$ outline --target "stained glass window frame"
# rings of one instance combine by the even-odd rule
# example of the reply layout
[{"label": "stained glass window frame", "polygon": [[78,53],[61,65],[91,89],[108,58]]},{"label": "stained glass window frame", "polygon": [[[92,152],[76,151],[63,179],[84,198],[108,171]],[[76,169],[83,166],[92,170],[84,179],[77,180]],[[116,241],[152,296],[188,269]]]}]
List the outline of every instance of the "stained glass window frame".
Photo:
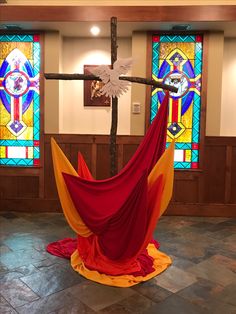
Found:
[{"label": "stained glass window frame", "polygon": [[[43,77],[42,73],[43,61],[43,36],[42,32],[21,31],[19,32],[10,32],[0,31],[0,40],[3,42],[21,43],[25,42],[32,43],[32,59],[31,61],[32,65],[30,69],[28,64],[25,64],[24,72],[25,70],[30,72],[23,74],[31,83],[27,82],[28,87],[27,88],[29,91],[29,84],[34,87],[31,89],[38,90],[38,92],[31,93],[30,97],[27,98],[32,100],[30,105],[34,107],[32,139],[0,139],[0,147],[8,147],[5,149],[11,148],[7,151],[12,153],[14,155],[15,146],[23,156],[23,158],[12,158],[9,153],[10,158],[0,158],[0,168],[13,168],[17,171],[20,169],[29,168],[33,171],[42,168],[43,160],[43,153],[42,155],[43,147],[43,104]],[[38,77],[37,84],[36,83],[36,77]]]},{"label": "stained glass window frame", "polygon": [[[206,39],[207,37],[205,32],[197,31],[199,32],[163,32],[157,31],[155,32],[149,32],[148,37],[148,46],[147,50],[148,64],[148,71],[154,80],[155,78],[155,72],[153,76],[153,60],[155,57],[153,51],[153,37],[168,36],[191,36],[195,37],[199,36],[202,45],[201,48],[202,49],[201,54],[201,93],[199,113],[199,122],[198,120],[199,128],[197,136],[199,137],[197,145],[190,145],[190,142],[183,145],[182,149],[187,149],[196,154],[197,158],[195,157],[196,162],[193,161],[193,167],[191,167],[190,161],[186,167],[176,167],[177,162],[175,162],[175,171],[202,171],[203,163],[204,150],[205,128],[205,115],[204,113],[206,109],[206,92],[205,67],[204,65],[207,59],[207,49]],[[152,96],[153,88],[151,94],[147,95],[146,118],[146,127],[150,126],[152,119],[152,112],[151,114],[153,97]],[[158,81],[166,84],[167,82],[163,80]],[[180,149],[178,142],[177,144],[177,149]],[[171,144],[167,143],[166,148]]]}]

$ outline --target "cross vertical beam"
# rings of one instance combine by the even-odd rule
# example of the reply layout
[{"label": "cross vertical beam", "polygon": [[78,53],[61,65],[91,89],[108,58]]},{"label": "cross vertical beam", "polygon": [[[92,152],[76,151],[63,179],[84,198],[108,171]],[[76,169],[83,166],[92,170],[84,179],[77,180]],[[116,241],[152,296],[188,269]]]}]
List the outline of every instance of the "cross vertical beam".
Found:
[{"label": "cross vertical beam", "polygon": [[[118,119],[118,97],[112,97],[111,129],[110,130],[110,175],[113,176],[117,174],[117,154],[116,139]],[[177,92],[178,90],[176,87],[161,83],[151,79],[136,77],[120,76],[119,79],[122,80],[136,83],[149,85],[173,92]],[[69,74],[49,73],[45,73],[44,75],[46,79],[72,80],[97,80],[101,81],[101,78],[92,74],[87,75],[83,74]],[[117,59],[117,18],[112,16],[110,25],[111,27],[111,68],[113,69],[114,64]]]},{"label": "cross vertical beam", "polygon": [[[118,116],[118,98],[116,97],[112,97],[112,117],[111,121],[110,140],[110,158],[111,156],[110,163],[110,175],[113,176],[117,174],[117,169],[116,154],[117,150],[116,145],[116,136],[117,132]],[[114,62],[117,60],[117,18],[112,16],[111,21],[111,68],[113,69]]]}]

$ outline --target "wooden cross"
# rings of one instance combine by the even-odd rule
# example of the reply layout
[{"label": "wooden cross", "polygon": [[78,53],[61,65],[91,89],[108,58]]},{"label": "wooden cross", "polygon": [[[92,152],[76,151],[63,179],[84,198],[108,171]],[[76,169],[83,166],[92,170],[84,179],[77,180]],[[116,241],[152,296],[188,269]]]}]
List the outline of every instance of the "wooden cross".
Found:
[{"label": "wooden cross", "polygon": [[[116,144],[117,124],[117,120],[118,114],[117,115],[118,107],[118,97],[112,97],[112,119],[110,133],[110,175],[113,176],[117,173],[116,152]],[[102,81],[99,77],[94,75],[76,74],[65,74],[49,73],[45,73],[44,75],[46,79],[71,80],[95,80]],[[177,92],[178,89],[176,87],[154,81],[153,79],[149,79],[137,77],[120,76],[119,79],[142,84],[150,85],[174,92]],[[113,69],[114,64],[117,59],[117,18],[112,16],[111,21],[111,68]]]}]

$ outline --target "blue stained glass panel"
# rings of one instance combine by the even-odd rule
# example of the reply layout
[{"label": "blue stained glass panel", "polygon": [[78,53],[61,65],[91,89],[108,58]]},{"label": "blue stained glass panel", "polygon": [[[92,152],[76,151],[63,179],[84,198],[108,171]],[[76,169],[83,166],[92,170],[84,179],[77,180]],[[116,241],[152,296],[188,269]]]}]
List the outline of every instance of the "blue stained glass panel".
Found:
[{"label": "blue stained glass panel", "polygon": [[9,166],[39,166],[40,156],[40,71],[41,63],[40,59],[41,51],[39,35],[19,34],[15,35],[0,35],[0,48],[1,52],[0,59],[0,165]]},{"label": "blue stained glass panel", "polygon": [[[158,82],[174,86],[178,88],[178,93],[170,93],[169,110],[167,133],[167,148],[173,139],[175,139],[175,160],[174,164],[176,169],[195,169],[199,167],[200,122],[201,102],[201,85],[203,45],[203,39],[201,35],[153,35],[152,42],[152,78]],[[153,87],[151,100],[150,121],[151,123],[157,112],[164,97],[164,93],[162,89]]]}]

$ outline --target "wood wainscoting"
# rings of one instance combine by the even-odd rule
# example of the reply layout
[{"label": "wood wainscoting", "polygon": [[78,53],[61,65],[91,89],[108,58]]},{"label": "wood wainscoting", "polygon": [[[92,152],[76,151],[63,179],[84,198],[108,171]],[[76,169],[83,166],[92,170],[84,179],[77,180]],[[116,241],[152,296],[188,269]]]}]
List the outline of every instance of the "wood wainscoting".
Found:
[{"label": "wood wainscoting", "polygon": [[[57,135],[46,134],[44,137],[43,162],[42,168],[36,168],[0,167],[0,211],[29,211],[33,212],[48,211],[61,211],[61,207],[59,202],[54,178],[50,144],[50,139],[52,135],[59,144],[75,168],[77,167],[77,154],[79,150],[82,153],[92,173],[97,179],[101,179],[109,177],[109,168],[110,164],[109,155],[109,136],[103,135],[69,135],[65,134]],[[179,170],[175,171],[175,175],[173,199],[166,213],[170,215],[220,216],[236,217],[236,137],[205,137],[204,150],[202,165],[202,169],[185,171]],[[142,138],[139,136],[117,136],[117,154],[118,170],[121,170],[131,157],[137,148]]]}]

